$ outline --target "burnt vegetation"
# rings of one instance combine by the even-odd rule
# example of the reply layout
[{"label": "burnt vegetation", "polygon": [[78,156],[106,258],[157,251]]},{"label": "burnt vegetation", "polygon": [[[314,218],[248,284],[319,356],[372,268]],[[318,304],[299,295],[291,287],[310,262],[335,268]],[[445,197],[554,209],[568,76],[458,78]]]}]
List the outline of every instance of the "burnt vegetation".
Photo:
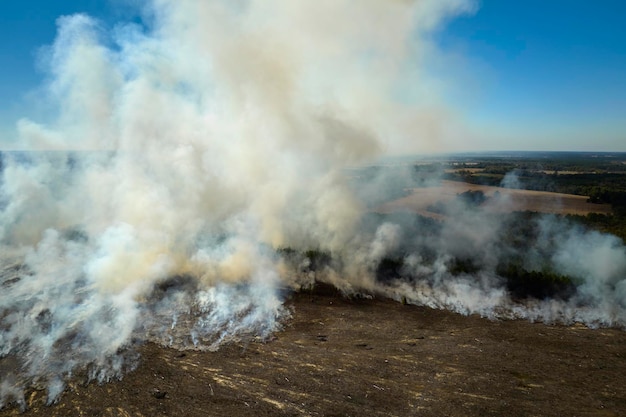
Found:
[{"label": "burnt vegetation", "polygon": [[[386,185],[384,195],[366,201],[371,208],[383,201],[406,196],[411,188],[424,187],[444,179],[476,184],[498,186],[587,196],[590,203],[607,203],[612,205],[612,214],[562,215],[551,215],[550,220],[586,231],[594,230],[614,235],[626,241],[626,153],[520,153],[476,155],[456,155],[443,159],[434,158],[414,165],[407,176],[405,168],[378,166],[351,171],[351,176],[357,185],[380,181]],[[513,299],[568,299],[575,295],[578,282],[577,278],[562,274],[551,266],[552,250],[559,236],[542,237],[538,225],[546,216],[535,212],[526,211],[493,215],[501,217],[495,220],[500,226],[489,250],[497,252],[497,262],[486,264],[484,253],[480,256],[452,255],[445,258],[445,270],[450,278],[459,277],[479,280],[483,274],[491,274]],[[399,225],[403,232],[403,238],[397,249],[388,254],[371,267],[369,273],[380,283],[428,280],[430,276],[418,273],[410,263],[411,256],[418,256],[421,264],[427,269],[440,260],[441,253],[434,242],[441,237],[445,222],[409,212],[380,213],[370,212],[363,218],[362,230],[373,235],[377,227],[386,222]],[[340,256],[316,249],[302,251],[286,248],[278,253],[315,277],[327,267],[341,268],[343,261]],[[465,210],[479,210],[489,198],[480,190],[469,190],[457,195],[453,202],[438,202],[428,207],[429,212],[448,215],[461,207]],[[513,177],[515,181],[507,181],[507,176]],[[532,255],[534,262],[526,261]]]},{"label": "burnt vegetation", "polygon": [[[551,298],[567,300],[576,294],[577,279],[560,273],[550,266],[551,248],[549,244],[538,244],[538,240],[546,237],[540,235],[538,223],[541,215],[531,212],[521,212],[511,214],[501,219],[502,225],[494,243],[499,249],[497,264],[488,263],[482,258],[466,256],[446,256],[444,264],[448,279],[459,277],[479,282],[484,275],[493,276],[514,300],[536,299],[541,300]],[[420,264],[427,269],[434,270],[434,265],[441,260],[441,254],[429,243],[440,235],[444,226],[443,222],[437,221],[415,214],[404,213],[384,214],[371,213],[364,221],[379,225],[385,222],[401,222],[406,233],[397,249],[391,252],[370,267],[369,272],[379,284],[389,284],[396,282],[429,282],[433,279],[432,275],[417,272],[415,266],[411,264],[411,257],[418,255],[420,259]],[[315,280],[314,287],[324,280],[324,271],[327,267],[340,269],[347,262],[337,255],[319,249],[300,251],[290,248],[283,248],[278,251],[279,255],[293,267],[299,268],[300,272],[310,273]],[[532,253],[536,265],[531,266],[523,261]],[[418,233],[421,237],[416,239]]]}]

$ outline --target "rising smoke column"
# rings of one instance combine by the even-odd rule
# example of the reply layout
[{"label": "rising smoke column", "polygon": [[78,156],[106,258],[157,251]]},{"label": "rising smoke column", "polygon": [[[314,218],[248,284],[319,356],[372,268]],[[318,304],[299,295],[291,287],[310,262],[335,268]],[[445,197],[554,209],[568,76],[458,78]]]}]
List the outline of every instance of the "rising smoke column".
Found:
[{"label": "rising smoke column", "polygon": [[[401,149],[421,131],[435,131],[442,117],[441,108],[429,105],[433,94],[420,88],[421,63],[437,52],[426,39],[446,18],[472,9],[469,0],[394,1],[364,0],[356,8],[351,1],[230,1],[153,0],[143,9],[146,25],[120,24],[110,30],[86,14],[58,18],[58,37],[45,53],[49,76],[43,99],[56,113],[46,122],[19,120],[19,148],[41,152],[6,155],[3,162],[0,228],[3,267],[0,300],[0,406],[12,400],[24,405],[23,387],[45,385],[51,402],[63,391],[65,377],[78,373],[101,382],[121,376],[134,364],[128,349],[133,339],[156,340],[181,347],[214,348],[229,338],[270,334],[287,314],[276,290],[296,283],[275,258],[276,247],[315,248],[332,252],[359,242],[356,230],[363,207],[348,189],[341,169],[370,160],[386,149]],[[411,75],[412,97],[398,93]],[[381,248],[366,244],[365,255],[382,256]],[[385,227],[377,236],[392,241],[394,227]]]}]

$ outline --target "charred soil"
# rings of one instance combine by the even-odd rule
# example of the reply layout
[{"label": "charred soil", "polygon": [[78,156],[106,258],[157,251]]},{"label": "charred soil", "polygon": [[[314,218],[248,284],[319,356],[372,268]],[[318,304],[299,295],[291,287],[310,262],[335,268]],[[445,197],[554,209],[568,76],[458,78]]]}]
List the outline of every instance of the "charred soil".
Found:
[{"label": "charred soil", "polygon": [[580,326],[549,325],[524,321],[495,321],[377,299],[345,299],[329,290],[294,294],[288,302],[294,316],[272,340],[264,342],[253,340],[228,344],[217,352],[179,351],[148,343],[139,348],[141,356],[139,366],[122,380],[102,385],[71,381],[57,404],[45,406],[45,392],[31,390],[27,396],[28,409],[22,414],[19,409],[10,407],[0,411],[0,416],[235,416],[529,416],[626,416],[626,331],[615,329],[590,329]]}]

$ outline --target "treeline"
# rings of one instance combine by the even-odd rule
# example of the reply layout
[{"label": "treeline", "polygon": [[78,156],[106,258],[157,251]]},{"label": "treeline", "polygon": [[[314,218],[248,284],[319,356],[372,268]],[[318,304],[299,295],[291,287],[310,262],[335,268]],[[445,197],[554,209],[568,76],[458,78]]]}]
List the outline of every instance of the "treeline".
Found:
[{"label": "treeline", "polygon": [[596,213],[590,213],[586,215],[565,215],[564,218],[571,222],[580,224],[589,229],[597,230],[604,233],[610,233],[620,238],[626,243],[626,212],[618,210],[614,215],[608,215]]},{"label": "treeline", "polygon": [[[626,174],[607,173],[599,174],[561,174],[557,175],[523,170],[515,170],[510,172],[515,176],[515,185],[519,188],[528,190],[553,192],[580,195],[589,197],[589,201],[595,203],[606,203],[611,204],[615,207],[626,207]],[[505,179],[506,173],[497,173],[492,170],[487,170],[476,173],[465,170],[444,174],[444,179],[482,185],[497,186],[507,186]]]},{"label": "treeline", "polygon": [[[525,268],[520,262],[504,261],[497,266],[496,273],[501,281],[501,285],[505,288],[514,299],[540,299],[553,298],[568,299],[576,293],[576,283],[572,278],[558,273],[548,267],[538,270]],[[280,249],[281,256],[289,258],[293,266],[298,266],[305,273],[311,273],[322,272],[325,267],[341,265],[341,260],[333,259],[330,253],[316,250],[308,250],[303,253],[297,252],[290,249]],[[378,282],[385,283],[397,280],[404,281],[428,280],[428,277],[418,277],[410,273],[404,257],[384,257],[375,267],[373,272]],[[452,277],[463,275],[478,277],[482,268],[469,259],[452,258],[447,261],[447,269]]]},{"label": "treeline", "polygon": [[588,173],[626,173],[626,153],[613,153],[604,155],[585,153],[537,153],[531,152],[505,156],[491,156],[487,155],[451,157],[448,164],[450,168],[475,168],[484,169],[495,174],[505,174],[514,170],[541,171],[554,174],[563,172]]},{"label": "treeline", "polygon": [[621,191],[600,186],[601,187],[595,187],[590,191],[589,196],[589,202],[596,203],[607,203],[612,205],[614,209],[620,212],[620,214],[626,214],[626,191]]},{"label": "treeline", "polygon": [[[437,242],[444,231],[445,223],[410,213],[371,214],[364,229],[374,233],[377,225],[387,222],[399,224],[406,232],[397,250],[389,253],[375,264],[367,264],[376,280],[382,284],[398,281],[412,282],[429,281],[432,277],[419,272],[412,263],[415,255],[419,255],[420,265],[437,270],[443,259],[449,278],[475,279],[479,282],[487,276],[516,299],[570,298],[575,294],[578,282],[575,278],[562,274],[551,266],[556,236],[546,237],[540,226],[540,214],[529,212],[519,212],[499,215],[500,219],[493,219],[501,225],[494,239],[497,261],[493,264],[493,257],[474,254],[466,256],[455,256],[451,253],[442,254]],[[317,249],[299,251],[289,248],[279,249],[278,253],[292,268],[313,277],[323,274],[328,266],[341,273],[343,266],[351,260],[343,260],[340,255]],[[579,222],[577,217],[560,218],[568,222]],[[419,237],[410,231],[419,232]]]}]

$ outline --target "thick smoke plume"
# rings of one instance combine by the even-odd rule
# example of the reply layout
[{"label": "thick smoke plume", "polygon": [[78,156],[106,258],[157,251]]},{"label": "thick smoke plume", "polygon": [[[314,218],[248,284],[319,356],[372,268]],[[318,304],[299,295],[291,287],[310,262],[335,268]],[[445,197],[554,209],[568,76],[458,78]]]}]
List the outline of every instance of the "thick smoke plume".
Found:
[{"label": "thick smoke plume", "polygon": [[[428,86],[427,61],[438,52],[428,38],[449,17],[472,10],[472,3],[462,0],[363,0],[357,5],[348,0],[291,1],[269,0],[228,1],[154,0],[142,11],[146,25],[124,24],[109,30],[88,15],[61,16],[56,41],[44,53],[50,74],[42,101],[57,111],[44,124],[26,119],[19,121],[20,147],[32,152],[4,154],[0,202],[0,241],[2,252],[0,291],[0,407],[12,401],[24,405],[24,387],[46,387],[50,403],[57,399],[70,375],[103,382],[121,376],[137,364],[131,348],[137,343],[154,341],[178,348],[215,349],[228,339],[266,337],[290,316],[280,295],[322,279],[349,293],[374,292],[415,303],[494,317],[507,316],[547,320],[580,320],[591,324],[624,325],[626,252],[622,243],[608,236],[579,230],[547,218],[536,225],[537,246],[502,248],[498,243],[507,219],[478,212],[460,203],[446,208],[449,220],[436,228],[402,215],[383,217],[368,213],[368,202],[384,199],[395,182],[414,177],[410,171],[375,177],[361,185],[350,167],[365,165],[386,152],[403,150],[436,138],[451,117]],[[523,259],[523,267],[534,271],[546,265],[578,279],[575,297],[514,304],[499,276],[499,258]],[[450,261],[454,259],[472,260],[472,273],[457,273]]]}]

